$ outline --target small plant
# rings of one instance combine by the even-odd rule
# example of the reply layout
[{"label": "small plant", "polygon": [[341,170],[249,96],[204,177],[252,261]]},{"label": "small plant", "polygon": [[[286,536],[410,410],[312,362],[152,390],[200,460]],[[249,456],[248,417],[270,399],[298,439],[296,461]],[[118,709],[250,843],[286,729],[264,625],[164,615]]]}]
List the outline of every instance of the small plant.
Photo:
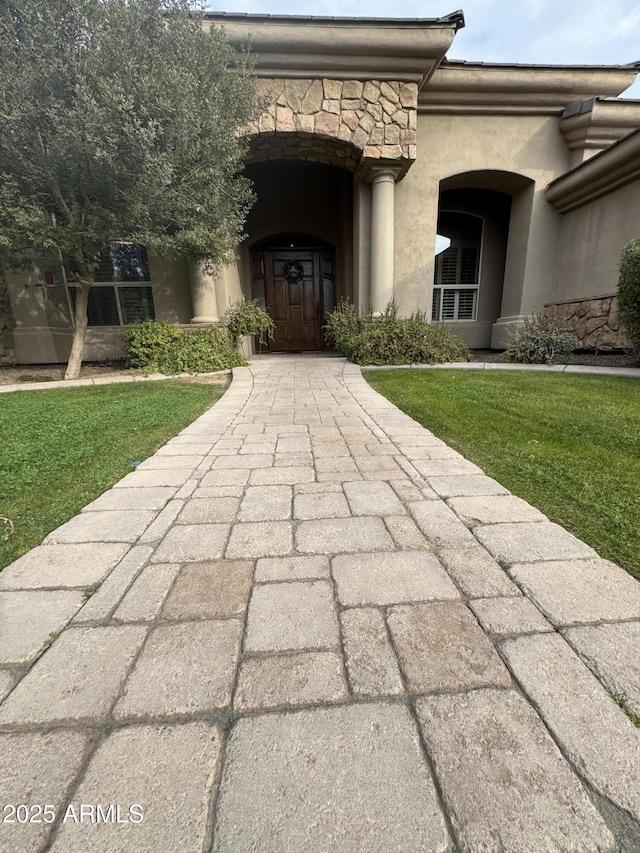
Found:
[{"label": "small plant", "polygon": [[229,306],[223,318],[223,324],[228,331],[234,346],[238,346],[240,340],[250,334],[257,334],[260,344],[264,345],[267,338],[273,338],[275,324],[267,312],[258,304],[257,300],[247,301],[242,299]]},{"label": "small plant", "polygon": [[640,237],[630,241],[623,247],[620,260],[620,270],[618,286],[618,303],[620,319],[628,335],[635,350],[640,353]]},{"label": "small plant", "polygon": [[354,305],[344,302],[330,315],[326,328],[328,339],[352,361],[358,364],[382,365],[420,363],[435,363],[469,361],[470,354],[466,344],[443,326],[429,323],[424,312],[415,312],[408,318],[398,317],[398,307],[395,300],[391,300],[380,317],[373,317],[370,311],[364,316],[359,315]]},{"label": "small plant", "polygon": [[530,317],[524,319],[524,325],[515,332],[512,336],[505,353],[505,360],[514,363],[537,364],[551,364],[564,359],[576,348],[578,341],[570,325],[566,322],[553,315],[534,314]]},{"label": "small plant", "polygon": [[247,364],[243,358],[233,345],[228,330],[218,326],[191,329],[184,331],[173,326],[152,320],[129,325],[123,333],[128,366],[140,369],[147,373],[158,372],[169,374],[213,372]]},{"label": "small plant", "polygon": [[357,307],[348,300],[342,299],[337,307],[328,317],[325,329],[328,342],[338,350],[346,353],[349,342],[363,329],[366,321],[359,315]]},{"label": "small plant", "polygon": [[101,582],[97,582],[92,585],[88,587],[84,590],[84,599],[87,600],[93,596],[99,589],[101,585]]},{"label": "small plant", "polygon": [[629,706],[626,698],[623,694],[615,693],[610,693],[613,699],[629,718],[634,725],[638,728],[640,728],[640,717],[631,710]]}]

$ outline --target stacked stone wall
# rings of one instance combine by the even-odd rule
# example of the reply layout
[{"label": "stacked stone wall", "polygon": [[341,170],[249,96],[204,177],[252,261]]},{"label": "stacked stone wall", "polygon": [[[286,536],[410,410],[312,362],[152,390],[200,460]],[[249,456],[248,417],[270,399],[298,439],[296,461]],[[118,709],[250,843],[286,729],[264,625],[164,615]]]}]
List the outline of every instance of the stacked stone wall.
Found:
[{"label": "stacked stone wall", "polygon": [[557,303],[551,303],[544,306],[545,313],[555,315],[571,324],[579,342],[578,349],[606,351],[623,350],[630,347],[630,342],[619,320],[617,295],[613,294],[604,296]]},{"label": "stacked stone wall", "polygon": [[323,79],[300,79],[286,80],[263,78],[255,83],[268,105],[257,122],[247,128],[247,132],[256,137],[252,144],[252,159],[279,159],[289,157],[339,165],[354,171],[362,158],[412,162],[416,157],[417,85],[413,83]]},{"label": "stacked stone wall", "polygon": [[15,346],[14,342],[13,331],[15,327],[15,322],[13,317],[9,295],[4,278],[0,270],[0,364],[14,364],[16,360]]}]

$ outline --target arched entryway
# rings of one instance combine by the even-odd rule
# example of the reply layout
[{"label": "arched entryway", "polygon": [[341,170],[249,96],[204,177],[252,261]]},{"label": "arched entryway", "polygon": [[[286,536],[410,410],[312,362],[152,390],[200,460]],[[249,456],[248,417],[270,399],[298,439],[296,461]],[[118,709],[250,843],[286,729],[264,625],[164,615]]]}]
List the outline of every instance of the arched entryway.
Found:
[{"label": "arched entryway", "polygon": [[284,233],[263,240],[250,248],[251,263],[252,297],[265,307],[275,324],[274,337],[267,343],[270,350],[276,352],[297,352],[323,349],[325,344],[323,329],[327,316],[335,308],[335,247],[318,237],[302,233]]}]

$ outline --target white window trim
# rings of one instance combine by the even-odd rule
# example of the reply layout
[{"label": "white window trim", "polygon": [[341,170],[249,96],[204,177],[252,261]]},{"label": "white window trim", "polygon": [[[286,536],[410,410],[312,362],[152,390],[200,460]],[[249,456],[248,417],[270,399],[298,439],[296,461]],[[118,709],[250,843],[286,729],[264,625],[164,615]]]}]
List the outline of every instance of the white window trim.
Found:
[{"label": "white window trim", "polygon": [[[433,283],[433,291],[440,290],[440,296],[439,303],[440,315],[442,312],[443,290],[452,290],[456,291],[456,301],[460,300],[458,291],[475,289],[476,293],[473,319],[436,319],[432,316],[432,322],[449,323],[476,323],[479,303],[483,263],[485,228],[485,218],[479,214],[471,213],[465,210],[447,209],[438,211],[440,213],[456,213],[480,219],[482,225],[480,239],[480,248],[478,260],[478,270],[477,281],[475,284],[463,285],[445,285],[438,283]],[[463,244],[468,241],[460,241],[459,245]],[[436,257],[435,263],[437,271],[438,266]],[[440,263],[440,273],[442,267]]]}]

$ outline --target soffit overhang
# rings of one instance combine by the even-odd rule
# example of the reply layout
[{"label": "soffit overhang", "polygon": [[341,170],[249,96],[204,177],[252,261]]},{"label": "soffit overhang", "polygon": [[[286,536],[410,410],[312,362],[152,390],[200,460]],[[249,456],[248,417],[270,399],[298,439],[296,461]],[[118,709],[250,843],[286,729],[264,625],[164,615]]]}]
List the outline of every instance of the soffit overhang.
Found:
[{"label": "soffit overhang", "polygon": [[640,178],[640,127],[610,146],[574,168],[549,184],[546,190],[546,196],[551,205],[561,213],[566,213],[608,194]]},{"label": "soffit overhang", "polygon": [[248,47],[255,60],[255,74],[260,77],[279,78],[323,78],[414,82],[421,86],[430,78],[450,47],[456,33],[464,24],[463,12],[456,12],[446,17],[434,19],[347,18],[257,15],[212,12],[205,15],[205,25],[221,27],[232,45],[237,49]]},{"label": "soffit overhang", "polygon": [[638,65],[616,66],[558,66],[475,63],[445,59],[435,71],[428,83],[420,93],[418,108],[420,113],[467,114],[481,113],[516,114],[561,114],[569,104],[595,97],[615,98],[633,84],[638,73]]},{"label": "soffit overhang", "polygon": [[591,99],[571,104],[563,112],[560,127],[570,150],[600,150],[612,144],[640,126],[640,100],[592,98]]}]

